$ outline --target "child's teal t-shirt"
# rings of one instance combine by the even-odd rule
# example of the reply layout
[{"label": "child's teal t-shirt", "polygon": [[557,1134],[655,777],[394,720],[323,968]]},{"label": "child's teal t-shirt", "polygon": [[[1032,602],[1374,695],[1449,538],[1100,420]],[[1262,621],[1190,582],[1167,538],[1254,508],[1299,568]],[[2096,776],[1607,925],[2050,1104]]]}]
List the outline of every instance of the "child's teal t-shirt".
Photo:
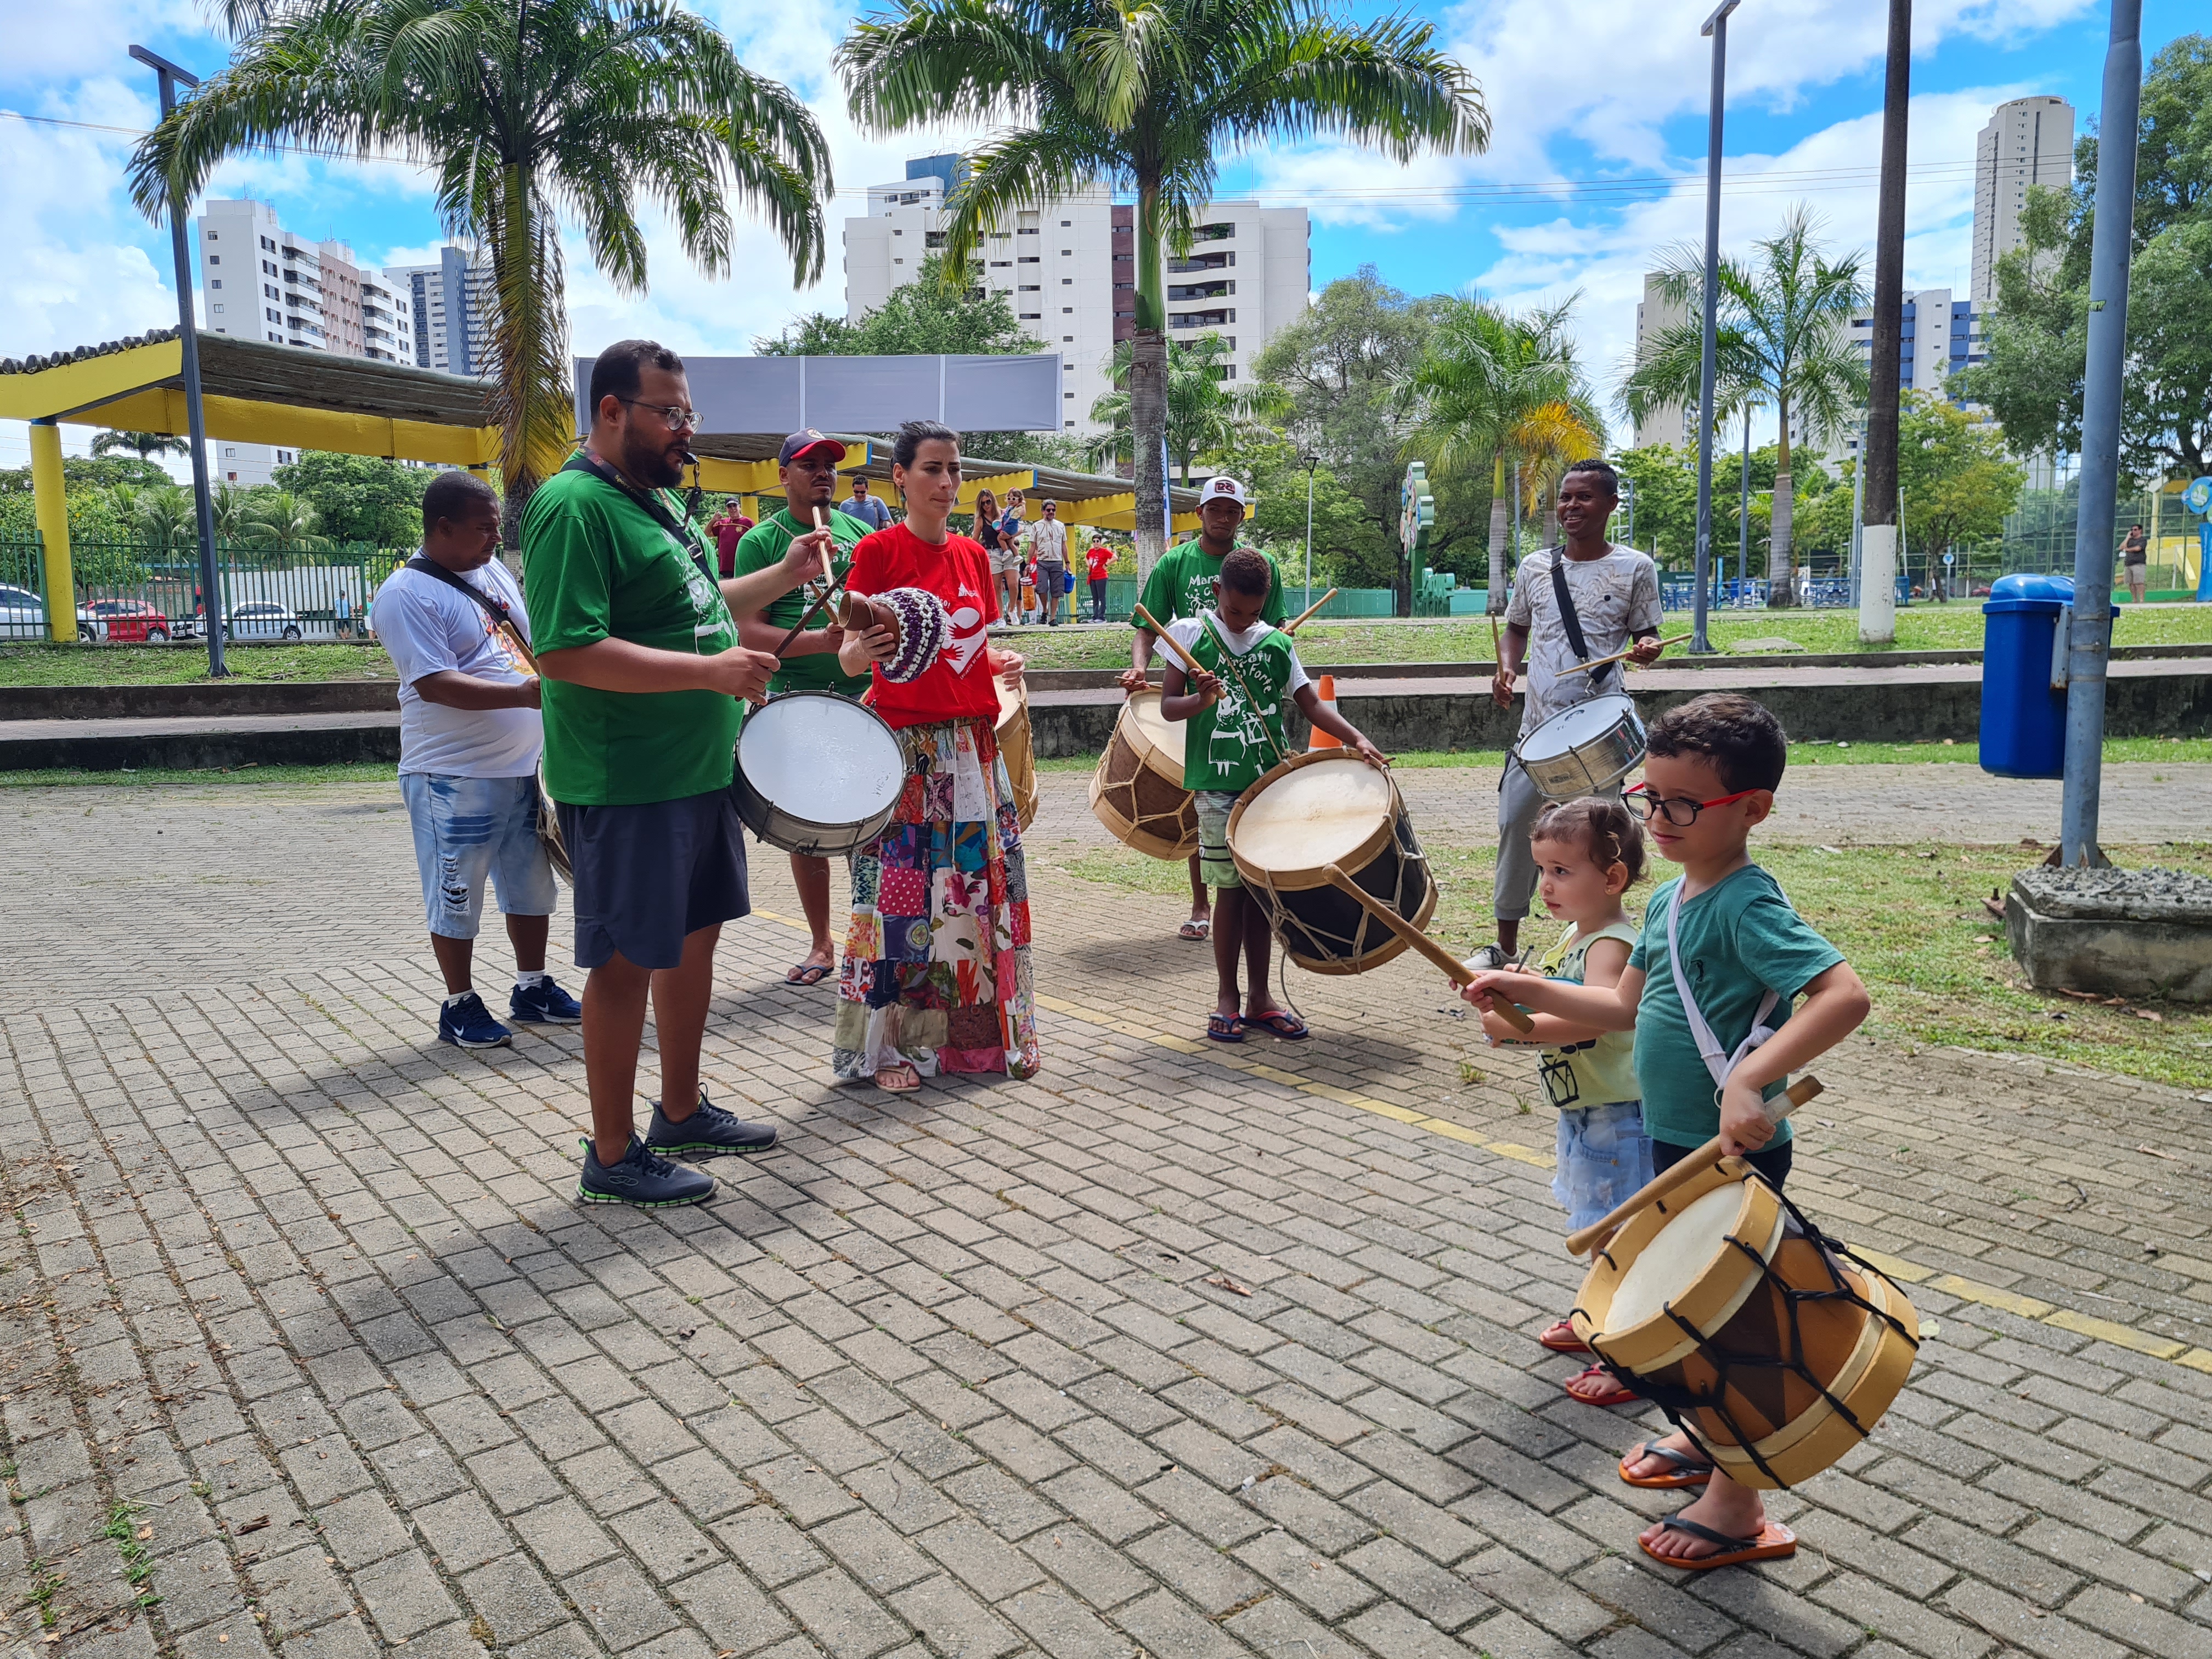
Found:
[{"label": "child's teal t-shirt", "polygon": [[[1753,864],[1735,871],[1685,904],[1677,933],[1690,992],[1724,1053],[1732,1053],[1748,1034],[1768,988],[1781,994],[1767,1024],[1778,1030],[1786,1021],[1793,999],[1810,981],[1845,958],[1797,915],[1771,874]],[[1681,884],[1679,877],[1659,890],[1649,906],[1628,966],[1645,973],[1635,1028],[1635,1069],[1643,1097],[1646,1133],[1654,1139],[1684,1147],[1700,1146],[1719,1132],[1716,1087],[1692,1036],[1668,958],[1668,921]],[[1786,1120],[1768,1145],[1777,1146],[1792,1137]],[[1785,1077],[1764,1091],[1770,1100],[1786,1085]]]}]

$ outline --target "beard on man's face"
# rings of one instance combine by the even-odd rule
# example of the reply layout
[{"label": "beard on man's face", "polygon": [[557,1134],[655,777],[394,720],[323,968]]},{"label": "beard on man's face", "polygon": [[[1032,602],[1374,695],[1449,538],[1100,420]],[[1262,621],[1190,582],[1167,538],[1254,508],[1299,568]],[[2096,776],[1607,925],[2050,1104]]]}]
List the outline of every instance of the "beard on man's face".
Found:
[{"label": "beard on man's face", "polygon": [[637,424],[626,430],[623,441],[623,470],[650,487],[673,488],[682,482],[682,468],[690,453],[687,446],[665,429],[649,435]]}]

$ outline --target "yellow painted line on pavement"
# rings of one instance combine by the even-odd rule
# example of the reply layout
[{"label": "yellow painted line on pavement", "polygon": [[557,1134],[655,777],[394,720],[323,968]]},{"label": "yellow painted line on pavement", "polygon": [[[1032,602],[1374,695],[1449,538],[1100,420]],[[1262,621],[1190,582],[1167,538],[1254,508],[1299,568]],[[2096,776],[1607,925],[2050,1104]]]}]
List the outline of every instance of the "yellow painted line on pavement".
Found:
[{"label": "yellow painted line on pavement", "polygon": [[[1231,1046],[1171,1034],[1036,992],[1036,1006],[1071,1018],[1336,1103],[1392,1120],[1534,1168],[1548,1170],[1555,1165],[1553,1155],[1513,1143],[1491,1139],[1467,1126],[1314,1079],[1247,1056]],[[1932,1269],[1877,1250],[1853,1245],[1854,1253],[1893,1280],[1927,1288],[2212,1375],[2212,1351],[2050,1304],[2035,1297]],[[806,932],[804,921],[757,908],[754,916]]]}]

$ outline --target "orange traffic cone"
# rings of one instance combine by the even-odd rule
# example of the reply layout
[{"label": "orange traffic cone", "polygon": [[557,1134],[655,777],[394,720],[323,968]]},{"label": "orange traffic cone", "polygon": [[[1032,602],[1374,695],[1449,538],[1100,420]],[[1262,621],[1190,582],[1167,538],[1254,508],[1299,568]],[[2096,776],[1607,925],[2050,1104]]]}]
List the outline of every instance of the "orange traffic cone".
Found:
[{"label": "orange traffic cone", "polygon": [[[1309,752],[1343,747],[1340,739],[1314,724],[1310,726]],[[1336,699],[1334,682],[1332,675],[1323,674],[1316,678],[1316,683],[1318,702],[1335,713]]]}]

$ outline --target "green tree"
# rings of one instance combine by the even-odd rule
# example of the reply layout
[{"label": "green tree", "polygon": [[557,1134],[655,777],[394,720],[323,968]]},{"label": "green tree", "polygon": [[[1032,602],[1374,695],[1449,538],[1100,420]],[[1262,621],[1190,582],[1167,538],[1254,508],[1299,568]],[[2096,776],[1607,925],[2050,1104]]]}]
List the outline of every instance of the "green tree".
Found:
[{"label": "green tree", "polygon": [[1505,547],[1512,504],[1508,471],[1518,465],[1527,505],[1539,480],[1577,459],[1602,453],[1602,422],[1576,360],[1565,324],[1574,300],[1516,316],[1486,301],[1462,299],[1449,301],[1404,391],[1419,417],[1406,446],[1444,478],[1487,472],[1491,477],[1487,575],[1490,614],[1502,614],[1505,606]]},{"label": "green tree", "polygon": [[1899,460],[1904,526],[1908,541],[1920,549],[1929,592],[1945,552],[1955,546],[1990,540],[2002,532],[2006,518],[2017,506],[2027,476],[2023,468],[2007,459],[2003,437],[1990,422],[1978,421],[1942,396],[1921,391],[1907,391],[1900,410]]},{"label": "green tree", "polygon": [[491,414],[502,429],[502,471],[515,503],[560,462],[574,423],[561,225],[563,212],[579,229],[596,265],[618,291],[641,292],[647,283],[647,239],[634,214],[641,198],[666,211],[687,257],[710,276],[732,270],[734,202],[764,216],[790,255],[796,281],[811,283],[823,265],[822,204],[834,194],[827,143],[805,105],[781,85],[745,70],[714,27],[667,0],[544,0],[509,6],[484,0],[272,0],[264,14],[232,0],[229,17],[246,34],[228,70],[200,86],[137,149],[131,169],[135,198],[152,218],[194,197],[228,157],[281,142],[327,155],[393,153],[431,167],[446,233],[484,248],[491,264]]},{"label": "green tree", "polygon": [[1425,146],[1474,153],[1487,144],[1489,120],[1468,72],[1431,46],[1432,27],[1401,13],[1355,28],[1310,0],[1140,0],[1104,9],[1087,0],[898,0],[893,10],[859,21],[837,52],[856,122],[875,134],[966,118],[1000,128],[968,158],[969,176],[951,200],[944,251],[954,281],[962,282],[983,235],[1019,211],[1102,183],[1135,196],[1135,328],[1132,389],[1138,550],[1146,571],[1164,550],[1167,355],[1164,252],[1186,254],[1214,189],[1219,153],[1334,136],[1380,148],[1402,163]]},{"label": "green tree", "polygon": [[95,458],[127,453],[146,461],[163,453],[189,457],[191,452],[188,438],[155,433],[114,430],[104,430],[94,437],[89,448]]},{"label": "green tree", "polygon": [[[1189,485],[1194,462],[1201,456],[1216,454],[1235,442],[1248,422],[1253,402],[1229,387],[1220,371],[1230,349],[1219,335],[1206,334],[1188,343],[1170,341],[1168,356],[1167,442],[1170,459],[1178,463],[1183,485]],[[1131,391],[1135,343],[1125,340],[1115,346],[1109,373],[1115,389],[1094,400],[1089,418],[1109,429],[1091,443],[1090,458],[1093,464],[1110,469],[1132,453],[1134,443]]]},{"label": "green tree", "polygon": [[883,305],[854,321],[819,312],[797,320],[778,335],[754,339],[754,350],[764,356],[1018,355],[1042,352],[1046,345],[1018,325],[1009,295],[974,283],[963,285],[951,281],[941,252],[927,253],[916,276],[894,289]]},{"label": "green tree", "polygon": [[[1802,204],[1790,210],[1776,235],[1757,241],[1754,262],[1724,259],[1720,266],[1715,368],[1736,403],[1751,397],[1776,408],[1780,434],[1775,519],[1766,567],[1771,606],[1794,604],[1790,433],[1795,421],[1816,441],[1843,431],[1866,401],[1867,371],[1850,341],[1847,323],[1868,298],[1858,252],[1831,262],[1819,240],[1820,221]],[[1702,249],[1679,244],[1663,255],[1658,290],[1686,319],[1661,331],[1634,362],[1624,382],[1621,402],[1631,420],[1638,422],[1656,409],[1698,402],[1701,375],[1704,258]]]},{"label": "green tree", "polygon": [[[421,501],[436,471],[372,457],[307,451],[295,462],[276,468],[270,476],[276,488],[300,498],[311,507],[316,529],[333,540],[386,548],[413,547],[419,542],[422,529]],[[250,501],[247,517],[267,517]]]},{"label": "green tree", "polygon": [[[1695,451],[1671,445],[1656,445],[1631,449],[1611,458],[1616,471],[1633,485],[1635,498],[1635,545],[1652,555],[1663,568],[1685,572],[1694,568],[1697,458]],[[1625,541],[1628,531],[1626,513],[1615,520],[1617,535]],[[1722,492],[1717,476],[1715,495],[1717,501]]]},{"label": "green tree", "polygon": [[[1264,427],[1247,424],[1235,441],[1213,457],[1222,469],[1243,481],[1253,494],[1254,504],[1245,534],[1278,554],[1287,580],[1303,582],[1307,518],[1308,470],[1298,447]],[[1348,489],[1326,465],[1316,465],[1312,471],[1314,574],[1316,589],[1331,585],[1369,587],[1394,586],[1402,558],[1394,528],[1387,537],[1373,523],[1364,501]]]}]

